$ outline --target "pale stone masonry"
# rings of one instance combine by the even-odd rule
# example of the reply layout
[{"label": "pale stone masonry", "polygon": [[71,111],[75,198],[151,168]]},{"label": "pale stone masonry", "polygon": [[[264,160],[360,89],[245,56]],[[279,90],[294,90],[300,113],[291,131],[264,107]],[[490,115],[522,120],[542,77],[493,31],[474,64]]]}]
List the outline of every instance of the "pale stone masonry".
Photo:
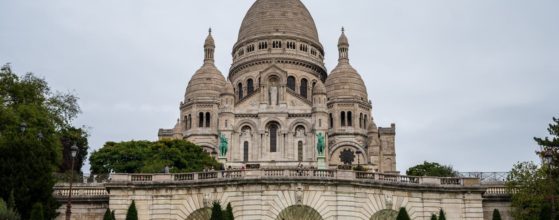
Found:
[{"label": "pale stone masonry", "polygon": [[395,135],[395,125],[385,128],[378,128],[374,121],[372,103],[369,99],[365,84],[360,75],[349,63],[349,41],[343,31],[338,42],[339,62],[329,75],[324,65],[324,51],[312,16],[300,0],[257,0],[248,11],[241,25],[237,42],[232,49],[233,62],[226,79],[214,64],[215,42],[210,32],[204,44],[204,63],[189,81],[183,101],[180,105],[180,117],[173,129],[159,129],[159,139],[185,139],[202,146],[209,152],[218,153],[219,134],[224,134],[229,141],[227,156],[227,166],[240,167],[257,163],[263,167],[275,167],[303,165],[317,167],[316,134],[321,133],[326,137],[326,160],[330,167],[360,163],[375,171],[396,172]]}]

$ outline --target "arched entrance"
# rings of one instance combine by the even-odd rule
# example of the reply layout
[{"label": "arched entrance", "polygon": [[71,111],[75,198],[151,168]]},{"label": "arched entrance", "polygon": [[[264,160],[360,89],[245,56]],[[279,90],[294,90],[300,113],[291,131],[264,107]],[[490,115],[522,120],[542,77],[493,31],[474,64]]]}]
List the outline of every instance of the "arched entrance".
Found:
[{"label": "arched entrance", "polygon": [[371,220],[395,220],[398,214],[398,212],[394,210],[389,209],[385,209],[375,213],[370,219]]},{"label": "arched entrance", "polygon": [[202,208],[200,209],[199,209],[190,214],[186,219],[187,220],[209,220],[211,216],[211,209],[209,208]]},{"label": "arched entrance", "polygon": [[286,208],[280,213],[276,219],[277,220],[323,220],[322,216],[314,209],[312,207],[304,205],[294,205]]}]

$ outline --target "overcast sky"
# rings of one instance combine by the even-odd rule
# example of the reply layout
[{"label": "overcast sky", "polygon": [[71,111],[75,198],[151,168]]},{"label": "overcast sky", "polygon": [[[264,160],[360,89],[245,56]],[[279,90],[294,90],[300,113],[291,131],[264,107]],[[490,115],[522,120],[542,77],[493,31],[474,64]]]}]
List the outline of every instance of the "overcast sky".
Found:
[{"label": "overcast sky", "polygon": [[[559,117],[559,1],[555,0],[351,0],[303,0],[317,24],[320,39],[326,50],[326,65],[329,71],[337,64],[337,42],[341,26],[345,26],[350,43],[350,61],[364,78],[373,107],[373,115],[378,126],[387,127],[392,123],[397,123],[397,167],[402,171],[425,160],[448,164],[461,171],[508,171],[516,161],[538,160],[534,153],[538,147],[531,138],[547,135],[546,129],[553,116]],[[98,149],[107,141],[156,140],[158,128],[170,128],[175,124],[188,80],[201,65],[203,58],[202,46],[210,25],[217,45],[216,60],[219,69],[226,74],[231,63],[231,49],[236,40],[241,20],[254,0],[79,0],[53,0],[45,1],[23,0],[0,0],[0,63],[11,62],[14,71],[19,73],[32,72],[46,79],[55,90],[75,92],[83,111],[74,125],[90,127],[90,149]]]}]

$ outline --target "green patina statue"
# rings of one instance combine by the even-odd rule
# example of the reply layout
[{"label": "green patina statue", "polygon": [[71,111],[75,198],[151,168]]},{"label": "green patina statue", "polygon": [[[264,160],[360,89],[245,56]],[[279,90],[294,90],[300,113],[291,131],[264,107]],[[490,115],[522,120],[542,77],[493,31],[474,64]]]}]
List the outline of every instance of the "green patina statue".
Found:
[{"label": "green patina statue", "polygon": [[227,153],[228,149],[228,141],[224,134],[220,134],[220,142],[219,146],[220,154],[221,157],[225,157]]},{"label": "green patina statue", "polygon": [[324,139],[324,135],[321,133],[319,133],[316,135],[318,140],[317,143],[317,147],[318,155],[320,156],[324,156],[324,150],[325,146]]}]

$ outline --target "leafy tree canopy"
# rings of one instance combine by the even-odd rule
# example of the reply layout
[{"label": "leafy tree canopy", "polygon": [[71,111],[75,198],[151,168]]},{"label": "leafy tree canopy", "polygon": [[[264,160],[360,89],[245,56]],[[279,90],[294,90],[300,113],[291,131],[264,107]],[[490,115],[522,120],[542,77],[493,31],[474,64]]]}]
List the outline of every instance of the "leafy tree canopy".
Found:
[{"label": "leafy tree canopy", "polygon": [[71,127],[71,122],[80,112],[76,97],[71,94],[52,92],[46,81],[30,73],[20,76],[13,72],[8,64],[0,68],[0,187],[0,197],[6,199],[13,190],[16,208],[23,219],[29,219],[32,206],[38,202],[42,204],[44,217],[50,219],[55,217],[58,204],[52,196],[53,186],[55,182],[52,173],[57,170],[60,164],[62,148],[60,131]]},{"label": "leafy tree canopy", "polygon": [[88,134],[85,128],[79,128],[70,127],[60,130],[60,139],[62,146],[62,150],[63,160],[59,167],[59,172],[63,173],[71,170],[72,162],[71,152],[71,148],[74,144],[77,148],[78,146],[78,151],[74,160],[74,172],[81,173],[81,169],[84,163],[87,156],[88,150]]},{"label": "leafy tree canopy", "polygon": [[536,152],[542,159],[546,154],[546,152],[550,152],[551,164],[546,163],[539,166],[532,162],[520,162],[514,165],[507,179],[506,185],[509,192],[513,192],[511,202],[512,208],[512,214],[515,219],[548,219],[552,218],[551,213],[559,211],[556,206],[554,211],[550,205],[550,199],[559,197],[559,161],[559,118],[553,118],[553,122],[548,126],[549,137],[540,138],[536,137],[534,139],[541,148]]},{"label": "leafy tree canopy", "polygon": [[130,141],[117,143],[113,142],[107,142],[104,147],[97,151],[92,153],[90,158],[91,172],[96,174],[107,173],[112,170],[118,173],[157,173],[162,171],[165,166],[169,166],[172,173],[185,172],[196,172],[201,171],[206,167],[220,168],[220,164],[200,147],[184,140],[162,140],[153,142],[149,141]]},{"label": "leafy tree canopy", "polygon": [[225,220],[223,213],[223,211],[219,202],[214,202],[212,207],[212,211],[211,215],[210,220]]},{"label": "leafy tree canopy", "polygon": [[410,168],[406,171],[406,174],[412,176],[425,176],[446,177],[454,177],[458,175],[457,171],[454,171],[452,167],[451,166],[443,165],[440,164],[435,162],[430,162],[424,161],[424,163],[415,166]]}]

